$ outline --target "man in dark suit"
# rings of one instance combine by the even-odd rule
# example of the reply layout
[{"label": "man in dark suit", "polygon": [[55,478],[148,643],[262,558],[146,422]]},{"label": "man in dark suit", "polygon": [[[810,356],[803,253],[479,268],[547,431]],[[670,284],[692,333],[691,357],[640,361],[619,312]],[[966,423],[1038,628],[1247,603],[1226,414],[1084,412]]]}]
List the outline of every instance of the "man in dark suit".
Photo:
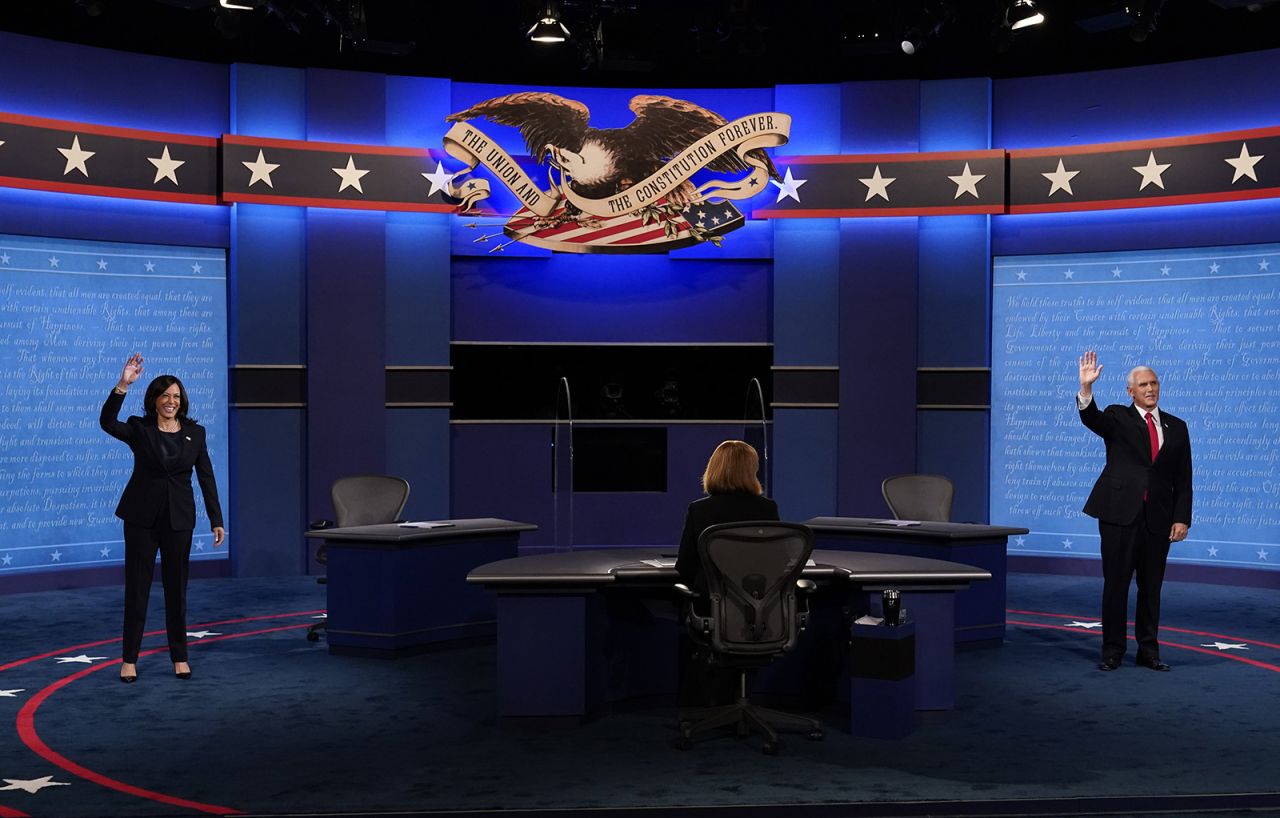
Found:
[{"label": "man in dark suit", "polygon": [[1114,404],[1100,411],[1093,400],[1092,388],[1103,370],[1092,349],[1079,359],[1080,390],[1076,402],[1082,423],[1105,441],[1106,463],[1082,511],[1098,519],[1104,580],[1102,621],[1103,641],[1099,670],[1110,671],[1117,669],[1125,652],[1129,583],[1136,574],[1138,589],[1135,620],[1135,638],[1138,644],[1137,664],[1161,672],[1171,668],[1160,659],[1158,636],[1161,589],[1170,545],[1186,538],[1192,518],[1192,459],[1187,423],[1158,408],[1160,385],[1155,372],[1147,366],[1135,367],[1128,375],[1127,391],[1133,401],[1129,406]]}]

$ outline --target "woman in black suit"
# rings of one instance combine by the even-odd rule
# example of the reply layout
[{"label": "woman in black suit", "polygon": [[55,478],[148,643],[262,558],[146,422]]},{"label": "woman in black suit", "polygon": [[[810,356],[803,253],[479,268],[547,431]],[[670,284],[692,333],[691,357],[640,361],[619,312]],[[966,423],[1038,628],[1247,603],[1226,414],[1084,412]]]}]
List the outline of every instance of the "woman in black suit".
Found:
[{"label": "woman in black suit", "polygon": [[705,591],[697,542],[703,530],[713,525],[725,523],[780,519],[776,503],[763,495],[763,488],[757,476],[759,464],[757,452],[751,445],[739,440],[729,440],[721,443],[712,454],[702,477],[702,485],[707,496],[690,503],[685,518],[676,566],[681,582],[699,592]]},{"label": "woman in black suit", "polygon": [[204,428],[188,417],[188,395],[178,377],[161,374],[148,385],[143,402],[144,417],[132,416],[122,423],[117,417],[130,386],[143,374],[143,357],[135,353],[125,364],[121,378],[106,399],[99,418],[102,429],[131,448],[134,458],[134,468],[115,512],[123,521],[125,548],[125,606],[120,681],[136,682],[138,656],[144,628],[156,554],[160,553],[169,652],[177,679],[191,678],[187,652],[186,615],[186,589],[195,515],[191,475],[195,469],[217,547],[223,543],[225,535],[213,470],[208,453]]}]

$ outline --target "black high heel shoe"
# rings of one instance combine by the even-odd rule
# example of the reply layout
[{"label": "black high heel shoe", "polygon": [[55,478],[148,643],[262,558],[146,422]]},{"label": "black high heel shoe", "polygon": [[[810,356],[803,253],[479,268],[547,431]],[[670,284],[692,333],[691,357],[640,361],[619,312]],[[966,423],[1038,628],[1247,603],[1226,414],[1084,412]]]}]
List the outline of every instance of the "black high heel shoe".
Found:
[{"label": "black high heel shoe", "polygon": [[175,678],[182,680],[187,680],[191,678],[192,674],[190,670],[179,672],[175,670]]},{"label": "black high heel shoe", "polygon": [[120,682],[128,684],[136,683],[138,677],[136,669],[134,675],[128,676],[122,675],[118,677]]}]

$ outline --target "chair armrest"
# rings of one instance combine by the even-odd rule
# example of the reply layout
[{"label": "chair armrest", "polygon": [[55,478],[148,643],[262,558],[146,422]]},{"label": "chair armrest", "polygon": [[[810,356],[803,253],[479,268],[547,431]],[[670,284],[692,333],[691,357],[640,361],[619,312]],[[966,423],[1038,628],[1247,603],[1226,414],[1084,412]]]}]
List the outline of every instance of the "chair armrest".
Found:
[{"label": "chair armrest", "polygon": [[333,520],[323,519],[315,520],[308,523],[308,530],[321,530],[335,527],[335,523]]},{"label": "chair armrest", "polygon": [[699,598],[699,595],[683,583],[675,583],[673,587],[679,595],[688,600],[695,600]]},{"label": "chair armrest", "polygon": [[797,628],[802,631],[808,627],[810,616],[809,595],[816,591],[817,586],[814,581],[802,578],[796,581],[796,588],[799,593],[797,599]]},{"label": "chair armrest", "polygon": [[799,579],[796,583],[796,589],[806,594],[813,593],[818,588],[814,581],[807,579]]}]

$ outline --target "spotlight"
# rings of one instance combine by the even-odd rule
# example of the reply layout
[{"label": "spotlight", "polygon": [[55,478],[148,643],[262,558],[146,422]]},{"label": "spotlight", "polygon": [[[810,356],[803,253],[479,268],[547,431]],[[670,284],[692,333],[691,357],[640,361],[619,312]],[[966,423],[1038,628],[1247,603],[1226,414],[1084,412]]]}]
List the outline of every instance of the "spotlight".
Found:
[{"label": "spotlight", "polygon": [[1012,31],[1044,23],[1045,15],[1037,9],[1034,0],[1013,0],[1006,13],[1006,21]]},{"label": "spotlight", "polygon": [[924,46],[925,40],[924,36],[916,29],[909,29],[904,35],[901,44],[901,48],[904,53],[908,55],[914,55]]},{"label": "spotlight", "polygon": [[541,18],[529,29],[526,35],[532,42],[551,43],[561,43],[570,37],[570,32],[556,16],[552,8],[548,6],[544,11]]}]

